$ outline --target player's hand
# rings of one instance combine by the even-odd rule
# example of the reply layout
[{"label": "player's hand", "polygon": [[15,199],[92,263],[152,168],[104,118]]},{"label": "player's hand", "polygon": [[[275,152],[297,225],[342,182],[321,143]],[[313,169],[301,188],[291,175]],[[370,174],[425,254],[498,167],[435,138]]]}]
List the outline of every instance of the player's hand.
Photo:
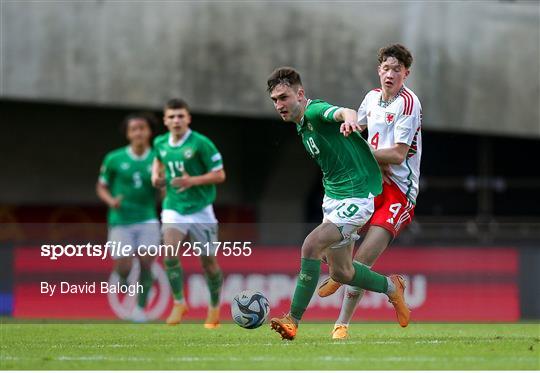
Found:
[{"label": "player's hand", "polygon": [[341,133],[346,137],[348,137],[352,132],[357,131],[361,132],[362,130],[361,126],[358,123],[350,121],[346,121],[341,124],[340,129],[340,133]]},{"label": "player's hand", "polygon": [[160,188],[164,187],[166,185],[166,181],[163,172],[160,172],[156,174],[158,175],[154,175],[154,172],[151,176],[151,182],[154,187],[159,189]]},{"label": "player's hand", "polygon": [[379,163],[379,165],[384,183],[391,184],[390,176],[393,174],[391,170],[390,165],[385,163]]},{"label": "player's hand", "polygon": [[325,255],[323,255],[321,259],[322,263],[327,264],[328,264],[327,256]]},{"label": "player's hand", "polygon": [[180,177],[176,177],[171,180],[171,185],[176,188],[177,188],[177,193],[179,193],[188,189],[194,185],[194,178],[192,177],[184,171],[182,176]]},{"label": "player's hand", "polygon": [[161,188],[165,186],[166,182],[164,177],[160,176],[156,177],[152,177],[151,181],[153,186],[156,188]]},{"label": "player's hand", "polygon": [[119,195],[121,196],[114,197],[110,200],[108,204],[110,208],[116,209],[120,207],[123,196]]}]

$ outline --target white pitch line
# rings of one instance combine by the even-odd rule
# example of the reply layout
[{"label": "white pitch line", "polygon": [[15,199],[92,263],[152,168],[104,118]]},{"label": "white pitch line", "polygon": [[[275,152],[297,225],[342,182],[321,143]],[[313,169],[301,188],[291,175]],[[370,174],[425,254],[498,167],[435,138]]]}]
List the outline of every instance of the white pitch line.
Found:
[{"label": "white pitch line", "polygon": [[[479,362],[499,360],[510,361],[537,361],[537,357],[491,357],[487,358],[474,356],[450,357],[412,356],[407,357],[399,356],[369,357],[344,357],[328,355],[311,358],[295,357],[290,357],[286,358],[287,361],[302,362],[316,361],[329,362],[371,362],[371,363],[384,362]],[[220,362],[218,361],[243,362],[250,361],[254,362],[275,361],[275,357],[265,356],[243,357],[245,358],[233,357],[188,356],[183,356],[164,358],[132,357],[113,357],[100,355],[82,356],[60,356],[51,358],[51,361],[98,361],[121,362],[182,362]],[[1,356],[5,360],[15,360],[19,361],[30,360],[41,360],[41,357],[30,358],[15,356]]]}]

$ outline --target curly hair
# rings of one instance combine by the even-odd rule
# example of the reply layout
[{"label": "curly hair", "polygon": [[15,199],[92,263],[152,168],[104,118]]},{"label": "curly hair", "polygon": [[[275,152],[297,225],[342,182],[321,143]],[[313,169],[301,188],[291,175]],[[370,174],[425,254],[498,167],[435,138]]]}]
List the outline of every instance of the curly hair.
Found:
[{"label": "curly hair", "polygon": [[412,65],[413,59],[411,52],[407,48],[400,44],[393,44],[380,49],[379,48],[378,55],[378,61],[380,65],[390,57],[394,57],[408,69]]}]

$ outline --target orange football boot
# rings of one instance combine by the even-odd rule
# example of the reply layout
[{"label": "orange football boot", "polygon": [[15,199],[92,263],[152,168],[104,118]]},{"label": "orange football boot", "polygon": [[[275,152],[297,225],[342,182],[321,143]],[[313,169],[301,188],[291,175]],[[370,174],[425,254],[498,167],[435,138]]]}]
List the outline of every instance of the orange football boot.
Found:
[{"label": "orange football boot", "polygon": [[349,337],[348,330],[348,326],[346,325],[338,324],[337,326],[336,324],[332,332],[332,339],[337,340],[341,340],[346,339]]},{"label": "orange football boot", "polygon": [[184,315],[188,310],[187,304],[183,303],[177,303],[179,304],[174,304],[170,314],[166,320],[167,325],[176,325],[180,323]]},{"label": "orange football boot", "polygon": [[318,295],[321,297],[327,297],[335,293],[342,285],[341,283],[335,281],[330,277],[327,278],[327,279],[322,282],[318,289]]},{"label": "orange football boot", "polygon": [[220,308],[219,306],[215,307],[209,306],[208,311],[207,317],[204,324],[204,327],[208,329],[214,329],[219,327],[220,325],[219,316],[220,318]]},{"label": "orange football boot", "polygon": [[281,318],[271,318],[271,328],[281,335],[282,339],[292,340],[295,338],[298,328],[297,324],[294,321],[290,315],[286,315]]},{"label": "orange football boot", "polygon": [[404,293],[406,286],[405,281],[401,275],[394,274],[389,276],[390,279],[396,287],[396,291],[388,295],[390,303],[394,306],[399,324],[400,326],[405,327],[409,324],[410,316],[410,311],[405,302]]}]

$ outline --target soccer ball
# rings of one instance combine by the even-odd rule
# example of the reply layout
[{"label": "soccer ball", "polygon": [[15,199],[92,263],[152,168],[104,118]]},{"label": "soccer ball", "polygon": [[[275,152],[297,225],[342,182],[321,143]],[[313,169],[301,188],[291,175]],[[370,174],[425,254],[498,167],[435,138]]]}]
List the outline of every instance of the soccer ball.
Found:
[{"label": "soccer ball", "polygon": [[270,309],[268,300],[262,293],[249,290],[244,290],[234,297],[231,304],[231,312],[233,320],[240,326],[247,329],[254,329],[260,327],[267,319]]}]

